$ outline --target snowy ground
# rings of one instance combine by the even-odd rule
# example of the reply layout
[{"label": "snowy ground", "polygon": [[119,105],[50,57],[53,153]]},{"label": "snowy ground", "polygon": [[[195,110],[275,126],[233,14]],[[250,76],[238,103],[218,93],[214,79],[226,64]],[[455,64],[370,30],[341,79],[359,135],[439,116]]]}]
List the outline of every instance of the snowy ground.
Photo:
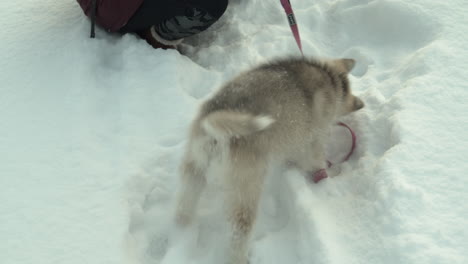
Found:
[{"label": "snowy ground", "polygon": [[[220,263],[220,242],[225,230],[221,220],[220,206],[212,196],[220,194],[215,184],[208,190],[195,225],[183,238],[169,241],[168,237],[175,231],[171,221],[171,208],[177,184],[177,170],[186,137],[187,128],[200,102],[226,80],[245,69],[278,56],[299,55],[278,1],[233,1],[224,18],[209,31],[186,41],[183,47],[184,56],[174,51],[155,50],[133,36],[113,36],[98,29],[96,41],[88,39],[89,24],[74,1],[23,0],[0,2],[0,161],[0,263],[9,264],[139,263],[143,264]],[[352,57],[359,61],[351,79],[355,92],[366,102],[366,108],[346,120],[358,133],[358,149],[350,161],[342,165],[341,175],[311,186],[295,171],[271,173],[262,201],[259,220],[252,238],[251,264],[298,263],[418,263],[468,263],[468,162],[467,73],[468,49],[468,6],[465,0],[438,1],[368,0],[346,0],[324,1],[292,0],[300,27],[305,54],[323,57]]]}]

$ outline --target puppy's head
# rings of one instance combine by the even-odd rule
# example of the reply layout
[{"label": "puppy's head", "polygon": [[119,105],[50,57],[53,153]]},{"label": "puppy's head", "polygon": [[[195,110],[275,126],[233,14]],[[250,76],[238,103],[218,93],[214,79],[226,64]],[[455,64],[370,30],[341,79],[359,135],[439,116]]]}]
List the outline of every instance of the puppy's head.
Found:
[{"label": "puppy's head", "polygon": [[362,100],[356,96],[353,95],[350,86],[349,82],[348,77],[349,72],[351,72],[355,65],[355,60],[351,59],[339,59],[328,62],[333,70],[337,73],[338,78],[340,82],[336,84],[338,86],[337,93],[338,98],[340,102],[340,115],[346,115],[350,113],[354,112],[364,107],[364,104]]}]

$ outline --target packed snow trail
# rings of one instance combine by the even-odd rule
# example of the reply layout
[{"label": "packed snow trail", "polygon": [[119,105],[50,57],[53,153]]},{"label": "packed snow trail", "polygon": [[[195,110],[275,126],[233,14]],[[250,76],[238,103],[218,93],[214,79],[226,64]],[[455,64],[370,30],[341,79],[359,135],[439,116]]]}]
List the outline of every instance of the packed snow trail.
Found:
[{"label": "packed snow trail", "polygon": [[[97,39],[88,39],[89,23],[75,1],[27,0],[19,2],[0,2],[2,37],[0,44],[0,215],[0,261],[7,264],[38,263],[137,263],[141,264],[220,263],[227,226],[222,215],[222,188],[215,178],[204,195],[195,224],[186,233],[174,228],[171,214],[178,181],[178,168],[183,151],[188,127],[200,103],[225,81],[242,71],[273,58],[299,54],[279,1],[232,1],[225,16],[209,30],[184,42],[180,52],[156,50],[130,34],[122,37],[97,30]],[[464,0],[441,1],[363,0],[320,1],[292,0],[306,55],[324,57],[353,57],[358,63],[351,76],[352,89],[367,103],[365,109],[344,119],[358,133],[358,147],[350,161],[342,164],[340,175],[310,186],[298,172],[273,168],[268,178],[252,240],[250,264],[273,263],[432,263],[468,263],[467,244],[468,208],[463,201],[468,199],[467,156],[468,152],[467,87],[466,89],[468,9]]]}]

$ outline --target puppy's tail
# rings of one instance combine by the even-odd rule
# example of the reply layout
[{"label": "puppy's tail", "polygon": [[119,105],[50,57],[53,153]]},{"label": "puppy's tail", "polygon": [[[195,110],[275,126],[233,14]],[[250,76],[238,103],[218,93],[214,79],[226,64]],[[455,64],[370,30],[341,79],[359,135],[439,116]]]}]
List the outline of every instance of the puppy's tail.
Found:
[{"label": "puppy's tail", "polygon": [[202,126],[208,134],[216,138],[226,138],[246,136],[266,129],[276,121],[269,116],[256,116],[251,114],[231,111],[217,111],[209,114],[202,120]]}]

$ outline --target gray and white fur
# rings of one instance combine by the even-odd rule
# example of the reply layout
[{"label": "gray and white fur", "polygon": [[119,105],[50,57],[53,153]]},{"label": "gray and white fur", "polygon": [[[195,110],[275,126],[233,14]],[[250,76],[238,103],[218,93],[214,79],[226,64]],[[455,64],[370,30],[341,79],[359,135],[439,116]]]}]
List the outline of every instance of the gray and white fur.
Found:
[{"label": "gray and white fur", "polygon": [[179,226],[186,226],[192,221],[200,195],[206,184],[205,174],[211,162],[220,162],[224,167],[223,179],[227,189],[224,198],[227,208],[227,217],[232,227],[228,251],[226,253],[226,264],[246,264],[249,238],[256,216],[259,201],[269,162],[292,163],[305,172],[312,172],[326,168],[324,147],[330,127],[340,117],[360,109],[364,106],[363,102],[351,93],[349,81],[347,76],[354,66],[356,61],[349,59],[344,59],[320,61],[315,59],[291,58],[276,61],[257,67],[238,76],[226,84],[210,99],[205,102],[192,124],[189,141],[181,168],[181,181],[182,187],[179,193],[176,211],[176,221]]}]

